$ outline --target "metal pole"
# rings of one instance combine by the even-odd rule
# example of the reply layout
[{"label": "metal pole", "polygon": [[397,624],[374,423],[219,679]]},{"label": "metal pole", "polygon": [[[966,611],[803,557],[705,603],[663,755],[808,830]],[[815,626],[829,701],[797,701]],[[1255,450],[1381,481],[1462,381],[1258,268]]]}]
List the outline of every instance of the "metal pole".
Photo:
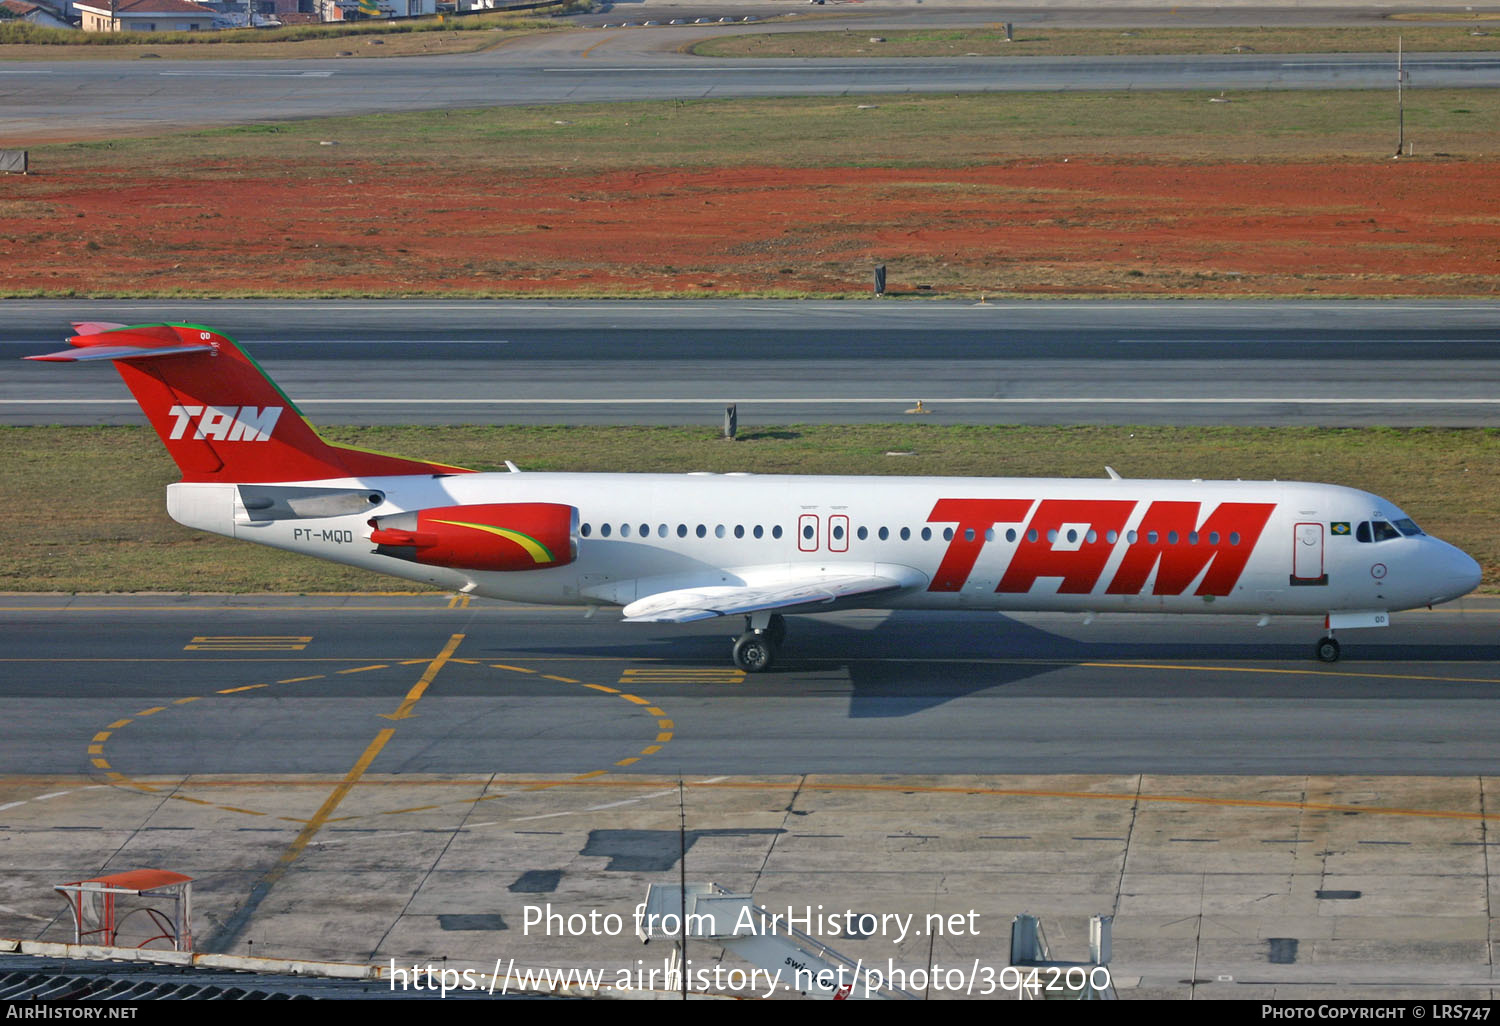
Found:
[{"label": "metal pole", "polygon": [[1405,75],[1404,68],[1403,38],[1398,35],[1398,71],[1397,75],[1398,93],[1398,145],[1396,150],[1395,157],[1399,158],[1404,150],[1404,99],[1403,88]]}]

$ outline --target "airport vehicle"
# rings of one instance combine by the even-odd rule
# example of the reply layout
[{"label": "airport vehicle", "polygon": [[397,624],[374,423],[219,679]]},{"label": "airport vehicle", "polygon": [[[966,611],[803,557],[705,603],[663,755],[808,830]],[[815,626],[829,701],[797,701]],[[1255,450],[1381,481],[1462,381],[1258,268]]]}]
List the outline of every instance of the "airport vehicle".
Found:
[{"label": "airport vehicle", "polygon": [[537,603],[621,606],[627,622],[676,622],[743,615],[746,626],[733,645],[734,663],[749,672],[768,670],[785,635],[784,615],[856,607],[1024,611],[1209,613],[1324,616],[1314,655],[1327,663],[1340,657],[1336,629],[1385,626],[1391,611],[1448,602],[1476,588],[1481,569],[1466,553],[1426,534],[1392,503],[1356,488],[1311,483],[1125,479],[1113,471],[1097,480],[559,473],[484,473],[329,444],[232,339],[198,324],[78,324],[69,349],[30,360],[113,362],[183,474],[167,491],[168,513],[187,526],[472,594]]}]

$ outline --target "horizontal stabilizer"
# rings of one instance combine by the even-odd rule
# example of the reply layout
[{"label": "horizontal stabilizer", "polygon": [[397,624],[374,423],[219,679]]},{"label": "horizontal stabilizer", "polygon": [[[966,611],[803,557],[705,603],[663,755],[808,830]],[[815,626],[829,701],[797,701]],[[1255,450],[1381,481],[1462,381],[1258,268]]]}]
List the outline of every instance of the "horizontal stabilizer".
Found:
[{"label": "horizontal stabilizer", "polygon": [[48,362],[73,362],[97,360],[136,360],[212,351],[212,346],[203,345],[153,346],[149,347],[110,345],[93,345],[84,347],[25,357],[29,360]]},{"label": "horizontal stabilizer", "polygon": [[189,341],[170,327],[163,325],[146,325],[129,327],[100,322],[77,322],[74,326],[80,333],[67,339],[72,349],[25,358],[45,362],[71,362],[95,360],[117,360],[130,361],[213,351],[211,333],[201,331],[199,340]]}]

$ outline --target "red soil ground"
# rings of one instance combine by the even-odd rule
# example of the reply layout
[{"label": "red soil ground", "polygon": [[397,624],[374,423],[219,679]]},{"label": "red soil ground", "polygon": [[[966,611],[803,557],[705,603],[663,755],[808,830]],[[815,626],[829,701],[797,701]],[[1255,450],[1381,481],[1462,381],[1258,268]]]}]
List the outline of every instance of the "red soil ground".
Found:
[{"label": "red soil ground", "polygon": [[867,293],[873,264],[888,264],[890,291],[952,293],[1488,295],[1500,281],[1500,162],[1420,162],[1268,164],[1118,163],[1096,159],[965,168],[748,168],[522,175],[330,162],[311,169],[269,164],[204,167],[170,177],[101,169],[0,180],[0,224],[6,293],[75,291],[80,294],[285,292],[358,294],[467,293],[697,294],[788,291],[833,295]]}]

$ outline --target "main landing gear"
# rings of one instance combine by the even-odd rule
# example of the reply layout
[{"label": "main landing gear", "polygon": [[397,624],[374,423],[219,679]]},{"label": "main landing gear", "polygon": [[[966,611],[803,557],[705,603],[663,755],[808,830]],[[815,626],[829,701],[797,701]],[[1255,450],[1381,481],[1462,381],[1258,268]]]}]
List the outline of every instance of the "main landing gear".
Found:
[{"label": "main landing gear", "polygon": [[733,659],[736,666],[748,673],[764,672],[771,667],[775,659],[776,651],[784,640],[786,632],[784,616],[777,614],[757,613],[746,616],[746,631],[735,640],[733,651]]}]

